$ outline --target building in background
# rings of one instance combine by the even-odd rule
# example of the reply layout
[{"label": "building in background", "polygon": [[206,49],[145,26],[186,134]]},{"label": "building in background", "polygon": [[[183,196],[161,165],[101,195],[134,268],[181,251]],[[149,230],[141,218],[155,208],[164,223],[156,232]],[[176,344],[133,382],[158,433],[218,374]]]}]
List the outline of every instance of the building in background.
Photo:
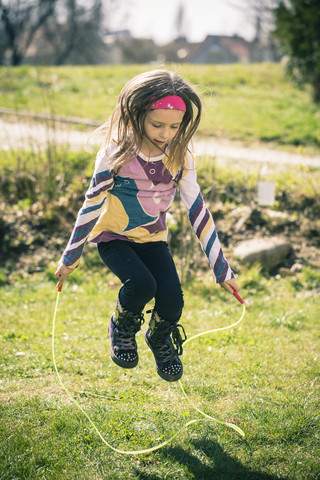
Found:
[{"label": "building in background", "polygon": [[[134,38],[128,30],[116,31],[104,31],[99,42],[95,39],[90,48],[83,49],[77,49],[76,45],[59,64],[117,64],[146,63],[150,64],[170,62],[179,63],[214,64],[246,63],[269,61],[279,61],[279,55],[276,49],[271,45],[262,43],[256,39],[250,42],[237,35],[232,36],[220,35],[209,35],[201,42],[191,43],[184,37],[179,37],[172,42],[164,45],[158,45],[150,38]],[[28,50],[23,63],[42,64],[56,64],[52,43],[47,43],[47,39],[41,35],[40,30]]]}]

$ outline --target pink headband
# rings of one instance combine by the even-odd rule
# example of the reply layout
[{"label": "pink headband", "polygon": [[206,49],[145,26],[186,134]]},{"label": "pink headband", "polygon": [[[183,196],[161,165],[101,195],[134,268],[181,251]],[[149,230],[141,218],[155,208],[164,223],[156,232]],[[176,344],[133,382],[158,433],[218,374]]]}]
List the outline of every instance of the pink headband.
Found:
[{"label": "pink headband", "polygon": [[186,106],[184,100],[179,96],[174,95],[170,96],[167,96],[160,99],[158,101],[154,102],[150,108],[150,110],[159,109],[170,109],[180,110],[186,112]]}]

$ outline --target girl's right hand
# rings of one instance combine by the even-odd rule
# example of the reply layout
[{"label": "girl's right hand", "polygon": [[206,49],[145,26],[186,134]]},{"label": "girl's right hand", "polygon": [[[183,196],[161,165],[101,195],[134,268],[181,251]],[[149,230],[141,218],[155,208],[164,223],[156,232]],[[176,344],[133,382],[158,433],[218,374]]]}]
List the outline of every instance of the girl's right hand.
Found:
[{"label": "girl's right hand", "polygon": [[55,273],[55,276],[60,278],[57,284],[58,291],[59,290],[61,290],[63,284],[67,276],[75,270],[68,267],[61,263],[59,263],[58,267]]}]

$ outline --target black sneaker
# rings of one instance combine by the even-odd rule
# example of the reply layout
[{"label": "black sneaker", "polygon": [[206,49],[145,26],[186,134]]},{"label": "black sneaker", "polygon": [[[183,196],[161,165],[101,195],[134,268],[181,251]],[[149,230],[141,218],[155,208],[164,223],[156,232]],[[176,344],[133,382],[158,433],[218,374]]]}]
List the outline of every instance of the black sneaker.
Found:
[{"label": "black sneaker", "polygon": [[[183,376],[183,366],[179,356],[183,354],[182,344],[187,338],[183,327],[179,324],[172,325],[169,321],[162,320],[157,323],[154,319],[154,315],[152,315],[150,326],[146,332],[145,339],[154,356],[158,375],[163,379],[169,382],[177,381]],[[183,339],[181,336],[179,328],[183,331]],[[175,347],[173,344],[174,341]]]},{"label": "black sneaker", "polygon": [[133,368],[137,366],[139,360],[135,335],[140,329],[144,321],[143,314],[141,313],[135,315],[127,311],[120,312],[118,308],[112,316],[109,322],[108,329],[110,340],[110,349],[111,359],[119,366],[123,368]]}]

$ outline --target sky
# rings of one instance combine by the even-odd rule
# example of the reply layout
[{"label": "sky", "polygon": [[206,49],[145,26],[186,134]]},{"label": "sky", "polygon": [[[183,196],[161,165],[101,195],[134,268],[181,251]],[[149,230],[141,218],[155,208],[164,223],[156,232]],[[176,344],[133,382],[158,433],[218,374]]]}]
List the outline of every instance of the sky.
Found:
[{"label": "sky", "polygon": [[162,44],[169,42],[178,36],[177,21],[178,7],[183,4],[184,10],[182,32],[190,42],[201,42],[208,34],[219,35],[232,35],[237,34],[251,41],[254,35],[254,28],[249,19],[248,9],[236,7],[246,4],[248,0],[128,0],[113,16],[112,30],[121,29],[128,29],[134,37],[151,38],[157,43]]}]

